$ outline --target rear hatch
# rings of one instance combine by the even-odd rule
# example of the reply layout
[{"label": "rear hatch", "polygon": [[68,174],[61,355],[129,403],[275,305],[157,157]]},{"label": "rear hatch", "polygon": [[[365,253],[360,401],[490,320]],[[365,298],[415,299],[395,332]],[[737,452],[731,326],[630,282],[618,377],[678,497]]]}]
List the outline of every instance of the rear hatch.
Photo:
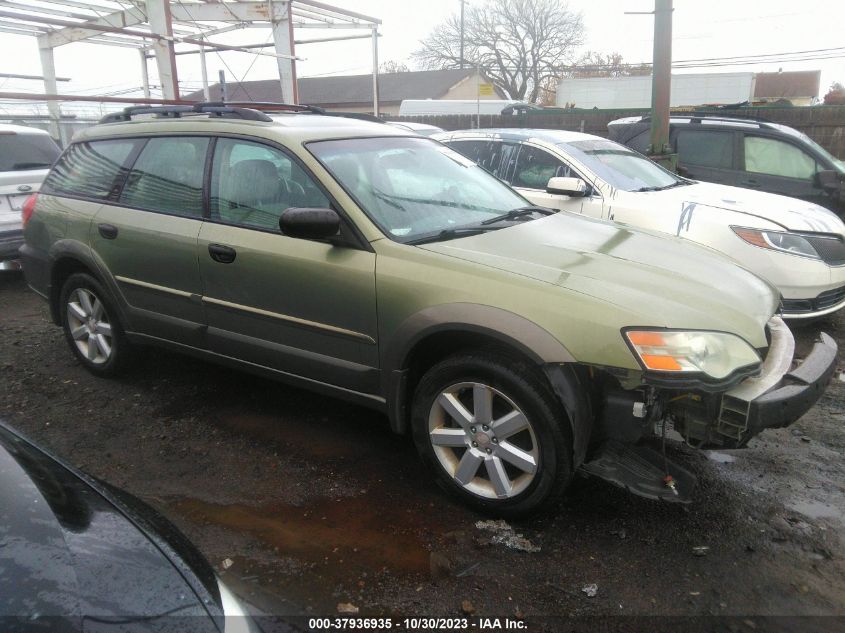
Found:
[{"label": "rear hatch", "polygon": [[0,233],[21,230],[21,208],[23,203],[30,194],[37,191],[52,165],[60,154],[61,150],[48,134],[38,131],[29,132],[6,131],[0,129]]}]

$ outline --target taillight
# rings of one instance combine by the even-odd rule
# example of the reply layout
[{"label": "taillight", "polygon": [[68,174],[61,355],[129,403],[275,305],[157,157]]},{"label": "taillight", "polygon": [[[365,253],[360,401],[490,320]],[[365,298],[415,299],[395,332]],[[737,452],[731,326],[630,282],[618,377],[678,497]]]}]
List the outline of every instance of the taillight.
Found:
[{"label": "taillight", "polygon": [[33,193],[26,199],[22,207],[22,224],[25,229],[28,222],[32,216],[35,209],[37,198],[37,193]]}]

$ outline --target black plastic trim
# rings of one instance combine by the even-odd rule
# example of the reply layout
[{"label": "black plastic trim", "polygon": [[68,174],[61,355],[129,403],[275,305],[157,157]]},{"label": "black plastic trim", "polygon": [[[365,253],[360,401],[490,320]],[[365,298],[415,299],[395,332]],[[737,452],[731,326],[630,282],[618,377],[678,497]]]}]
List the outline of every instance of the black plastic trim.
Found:
[{"label": "black plastic trim", "polygon": [[814,405],[823,394],[835,371],[838,346],[830,336],[822,332],[810,353],[798,367],[785,375],[780,387],[751,401],[748,419],[749,432],[743,440],[746,441],[764,429],[785,427],[796,421]]}]

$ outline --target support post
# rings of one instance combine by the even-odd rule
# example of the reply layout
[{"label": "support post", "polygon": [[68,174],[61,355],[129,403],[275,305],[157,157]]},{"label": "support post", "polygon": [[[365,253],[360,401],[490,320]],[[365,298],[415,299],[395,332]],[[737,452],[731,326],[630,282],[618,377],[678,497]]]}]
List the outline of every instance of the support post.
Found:
[{"label": "support post", "polygon": [[219,82],[221,94],[221,101],[225,103],[228,101],[228,94],[226,80],[225,72],[223,70],[219,70]]},{"label": "support post", "polygon": [[152,33],[163,37],[154,42],[153,46],[164,99],[179,99],[178,81],[169,0],[147,0],[146,5],[148,19]]},{"label": "support post", "polygon": [[[293,26],[291,18],[291,7],[290,2],[286,2],[287,6],[284,17],[273,20],[273,36],[276,54],[294,56],[294,49]],[[282,97],[282,102],[295,104],[299,102],[296,87],[296,79],[295,60],[277,57],[277,61]]]},{"label": "support post", "polygon": [[676,155],[672,154],[669,142],[669,122],[671,89],[672,27],[673,0],[655,0],[654,21],[654,40],[653,57],[651,131],[649,154],[651,158],[668,169],[675,171],[677,167]]},{"label": "support post", "polygon": [[[44,79],[45,92],[49,94],[58,94],[53,48],[39,39],[39,51],[42,70],[42,75]],[[62,136],[60,123],[61,119],[61,109],[60,102],[51,100],[47,102],[49,117],[49,129],[51,136],[56,139],[63,145],[65,140]]]},{"label": "support post", "polygon": [[147,58],[147,53],[146,49],[139,49],[139,51],[141,62],[141,70],[143,93],[145,99],[151,99],[149,80]]},{"label": "support post", "polygon": [[379,102],[378,79],[378,29],[377,25],[373,25],[372,30],[373,71],[373,116],[379,116]]},{"label": "support post", "polygon": [[200,46],[199,49],[202,83],[203,95],[205,101],[210,101],[210,93],[208,80],[206,56],[204,46]]}]

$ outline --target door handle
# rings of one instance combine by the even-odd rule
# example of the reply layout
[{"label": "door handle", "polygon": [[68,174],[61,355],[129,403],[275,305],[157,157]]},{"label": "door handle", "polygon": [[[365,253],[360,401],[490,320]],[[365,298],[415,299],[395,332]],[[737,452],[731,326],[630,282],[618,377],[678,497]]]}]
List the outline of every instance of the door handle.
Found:
[{"label": "door handle", "polygon": [[118,228],[110,224],[102,223],[98,225],[98,231],[101,236],[105,239],[114,240],[118,235]]},{"label": "door handle", "polygon": [[226,264],[234,262],[236,258],[236,253],[235,249],[224,245],[216,244],[208,244],[208,250],[211,258],[217,262]]},{"label": "door handle", "polygon": [[740,184],[742,186],[750,187],[754,188],[762,186],[761,185],[759,181],[755,179],[746,179],[748,180],[741,181]]}]

